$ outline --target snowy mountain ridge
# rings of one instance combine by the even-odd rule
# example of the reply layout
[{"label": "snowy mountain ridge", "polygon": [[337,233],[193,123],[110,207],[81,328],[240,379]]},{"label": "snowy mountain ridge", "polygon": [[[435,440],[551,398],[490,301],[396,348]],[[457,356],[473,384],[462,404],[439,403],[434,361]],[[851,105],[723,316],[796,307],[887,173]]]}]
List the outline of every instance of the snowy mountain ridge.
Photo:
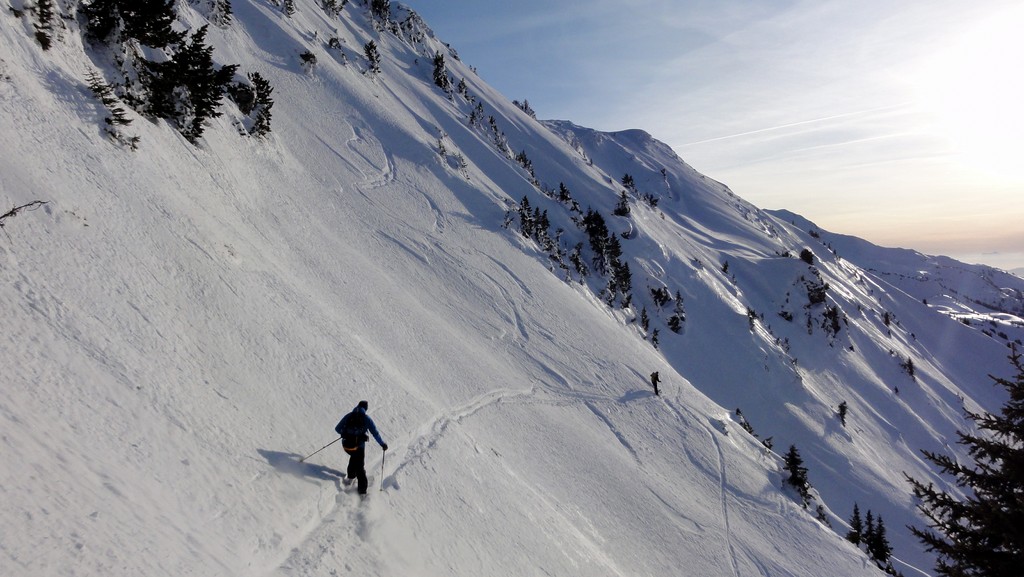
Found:
[{"label": "snowy mountain ridge", "polygon": [[[0,397],[1,472],[0,575],[670,575],[882,575],[862,551],[842,538],[853,503],[884,517],[900,572],[928,574],[931,561],[902,527],[921,523],[902,473],[948,485],[919,457],[920,448],[956,452],[955,431],[970,426],[961,408],[996,410],[1001,402],[986,375],[1006,368],[1007,343],[1023,338],[1020,279],[988,269],[883,249],[821,230],[794,214],[764,212],[685,164],[671,149],[640,130],[607,134],[559,121],[539,121],[487,85],[407,7],[390,6],[385,20],[372,15],[381,3],[235,2],[229,23],[208,28],[217,63],[237,63],[239,76],[258,71],[274,87],[271,132],[263,139],[240,135],[250,119],[228,98],[194,144],[170,124],[128,109],[136,151],[105,136],[105,107],[89,89],[90,70],[115,83],[118,68],[83,37],[78,1],[60,0],[48,51],[35,37],[40,3],[17,1],[0,32],[0,132],[5,138],[0,194],[10,204],[46,203],[2,221],[0,313],[7,323],[0,355],[9,370]],[[342,487],[345,457],[335,444],[304,463],[298,460],[331,441],[336,420],[364,397],[391,450],[369,452],[373,494],[363,503]],[[631,273],[632,289],[609,291],[582,223],[589,209],[601,214]],[[780,454],[797,445],[815,491],[809,509],[785,486]],[[210,22],[214,2],[178,2],[176,27],[192,31]],[[545,233],[523,234],[522,198],[550,221]],[[450,93],[434,82],[436,55],[443,55]],[[373,73],[365,51],[371,40],[380,52],[379,73]],[[572,265],[572,250],[580,245],[586,275]],[[653,396],[648,374],[661,374],[661,396]],[[835,416],[840,402],[850,407],[846,427]],[[629,214],[615,215],[625,192]]]}]

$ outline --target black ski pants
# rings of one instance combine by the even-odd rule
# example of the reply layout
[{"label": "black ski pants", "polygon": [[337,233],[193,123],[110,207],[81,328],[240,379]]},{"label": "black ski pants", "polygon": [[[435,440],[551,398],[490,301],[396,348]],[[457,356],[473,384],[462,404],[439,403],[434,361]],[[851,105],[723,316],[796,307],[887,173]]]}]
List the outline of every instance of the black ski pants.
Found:
[{"label": "black ski pants", "polygon": [[358,490],[359,494],[366,494],[368,487],[368,481],[365,469],[365,444],[361,443],[354,448],[346,447],[344,449],[349,455],[349,461],[347,469],[347,477],[350,479],[357,479],[358,483]]}]

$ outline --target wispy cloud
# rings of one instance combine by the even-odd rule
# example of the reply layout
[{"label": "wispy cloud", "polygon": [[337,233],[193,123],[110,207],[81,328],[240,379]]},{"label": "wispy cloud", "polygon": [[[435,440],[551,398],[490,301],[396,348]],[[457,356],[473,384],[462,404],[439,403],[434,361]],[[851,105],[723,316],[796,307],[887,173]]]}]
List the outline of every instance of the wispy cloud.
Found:
[{"label": "wispy cloud", "polygon": [[775,126],[763,128],[690,142],[676,145],[681,148],[760,134],[770,132],[820,124],[832,121],[870,115],[882,112],[903,109],[907,107],[910,103],[904,103],[858,111],[838,114],[817,118],[792,122]]}]

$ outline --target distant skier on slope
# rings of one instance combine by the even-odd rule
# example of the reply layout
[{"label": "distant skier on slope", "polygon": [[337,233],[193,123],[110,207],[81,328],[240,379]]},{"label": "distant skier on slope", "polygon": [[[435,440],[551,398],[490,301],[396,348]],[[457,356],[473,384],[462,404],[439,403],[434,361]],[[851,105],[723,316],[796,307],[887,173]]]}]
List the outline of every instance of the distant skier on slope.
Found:
[{"label": "distant skier on slope", "polygon": [[358,492],[361,496],[367,494],[368,482],[365,469],[365,443],[369,438],[366,434],[368,430],[386,453],[388,446],[382,439],[373,421],[366,413],[368,406],[368,402],[363,400],[349,413],[344,416],[335,427],[336,432],[341,436],[343,449],[350,455],[347,471],[346,484],[351,483],[352,479],[358,479]]},{"label": "distant skier on slope", "polygon": [[659,394],[659,387],[658,387],[660,380],[659,371],[651,372],[650,379],[654,389],[655,395],[658,396]]}]

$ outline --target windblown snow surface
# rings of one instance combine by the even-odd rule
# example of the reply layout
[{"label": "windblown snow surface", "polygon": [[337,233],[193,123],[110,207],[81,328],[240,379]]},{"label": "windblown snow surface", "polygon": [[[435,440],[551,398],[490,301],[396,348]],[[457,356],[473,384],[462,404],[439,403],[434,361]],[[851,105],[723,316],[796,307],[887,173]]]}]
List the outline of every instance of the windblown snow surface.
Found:
[{"label": "windblown snow surface", "polygon": [[[601,133],[564,122],[538,122],[493,90],[405,8],[393,8],[392,17],[411,26],[399,34],[373,27],[364,4],[351,1],[338,18],[303,0],[290,18],[269,1],[236,1],[231,26],[209,30],[216,60],[263,74],[274,86],[273,130],[265,140],[238,135],[238,110],[227,100],[196,146],[166,124],[137,116],[125,132],[142,138],[135,152],[111,142],[103,133],[104,108],[86,86],[90,69],[108,75],[108,64],[83,42],[77,21],[62,18],[52,49],[43,52],[32,36],[31,12],[3,15],[0,30],[0,204],[47,203],[5,219],[0,237],[0,362],[0,574],[7,576],[326,576],[881,576],[863,552],[843,539],[854,503],[884,518],[900,572],[926,575],[933,563],[904,527],[922,523],[902,473],[948,486],[919,455],[920,448],[963,455],[954,432],[971,427],[962,410],[997,410],[1003,402],[987,375],[1008,373],[1007,343],[1021,337],[1021,280],[989,269],[941,261],[959,272],[934,283],[933,257],[902,253],[898,271],[891,251],[859,242],[855,259],[825,245],[826,234],[794,215],[765,213],[696,171],[644,132]],[[516,152],[525,151],[545,189],[564,181],[582,207],[598,209],[621,240],[633,277],[634,308],[607,307],[598,295],[606,279],[565,273],[505,215],[523,197],[548,213],[567,250],[585,239],[567,206],[546,197],[495,142],[486,120],[477,128],[466,120],[479,102]],[[336,443],[302,463],[300,458],[335,440],[334,423],[363,398],[391,450],[368,446],[371,495],[363,502],[340,482],[346,457]],[[785,485],[780,454],[797,445],[815,492],[808,510]],[[684,297],[686,320],[678,335],[664,325],[674,305],[656,308],[649,289],[662,287]],[[465,78],[471,97],[447,96],[432,83],[432,57],[440,52],[454,81]],[[659,204],[633,200],[628,217],[611,216],[626,172]],[[988,277],[1003,306],[950,282]],[[381,74],[367,74],[363,46],[372,39],[382,52]],[[817,277],[829,286],[827,303],[809,307],[806,285]],[[822,328],[824,306],[837,307],[844,319],[835,336]],[[202,12],[182,1],[181,29],[204,25]],[[648,374],[660,372],[662,396],[653,396]],[[834,413],[844,400],[850,409],[845,428]],[[310,71],[299,60],[306,49],[319,59]],[[649,332],[636,320],[643,306],[652,318]],[[742,430],[738,407],[761,439]],[[796,256],[807,247],[815,256],[813,268]],[[820,503],[832,528],[815,517]],[[912,358],[913,378],[900,366]]]}]

